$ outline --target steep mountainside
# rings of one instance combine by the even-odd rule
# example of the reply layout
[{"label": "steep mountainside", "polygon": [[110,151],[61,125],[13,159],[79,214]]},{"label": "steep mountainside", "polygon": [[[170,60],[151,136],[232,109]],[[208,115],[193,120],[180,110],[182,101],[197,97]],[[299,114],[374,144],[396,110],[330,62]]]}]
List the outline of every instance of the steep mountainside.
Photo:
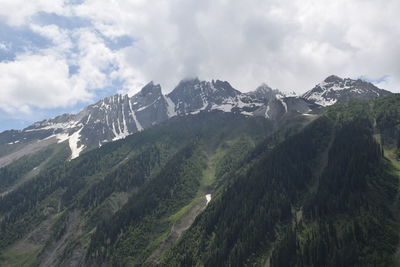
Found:
[{"label": "steep mountainside", "polygon": [[[65,114],[49,120],[38,122],[28,127],[22,131],[7,131],[0,134],[0,143],[4,146],[24,145],[32,144],[38,146],[43,147],[49,143],[60,143],[67,141],[71,151],[71,159],[76,158],[84,149],[89,148],[98,147],[107,142],[113,141],[124,138],[130,134],[137,132],[166,120],[173,115],[168,113],[169,107],[167,102],[161,92],[161,87],[152,83],[148,83],[138,94],[130,98],[128,96],[116,95],[106,98],[94,104],[89,106],[76,115],[71,115]],[[46,143],[41,146],[40,143]]]},{"label": "steep mountainside", "polygon": [[394,266],[400,262],[398,211],[399,207],[400,141],[400,97],[375,87],[370,83],[331,76],[302,97],[286,95],[263,84],[253,92],[241,93],[227,82],[217,81],[184,80],[169,94],[163,95],[160,86],[151,82],[133,97],[117,95],[103,99],[76,114],[66,114],[34,124],[21,131],[6,131],[0,134],[0,266],[245,266]]},{"label": "steep mountainside", "polygon": [[249,158],[244,167],[230,173],[232,183],[218,194],[173,248],[165,254],[162,263],[167,266],[398,266],[399,236],[398,200],[400,171],[399,151],[400,145],[400,96],[395,96],[371,102],[353,102],[334,107],[299,133],[286,139],[271,151],[263,150],[258,156]]},{"label": "steep mountainside", "polygon": [[[279,97],[271,98],[268,103],[281,103],[285,113],[280,123],[257,116],[248,116],[235,112],[223,112],[216,110],[174,117],[122,139],[107,143],[70,161],[65,161],[67,143],[54,144],[31,155],[24,156],[0,170],[0,189],[5,193],[0,198],[0,264],[6,266],[266,266],[396,266],[399,247],[399,226],[400,124],[400,98],[398,94],[379,99],[344,101],[310,116],[284,106]],[[172,101],[173,96],[154,97],[157,86],[150,84],[142,94],[129,99],[136,117],[154,103],[160,103],[160,107],[168,109],[166,97]],[[237,97],[238,93],[227,86],[222,92]],[[202,92],[211,94],[211,84],[203,83]],[[122,98],[106,103],[124,102]],[[192,102],[192,108],[197,109],[199,103]],[[214,106],[208,98],[207,107]],[[291,97],[286,97],[284,103],[289,103]],[[103,105],[99,102],[94,109]]]},{"label": "steep mountainside", "polygon": [[[104,247],[109,254],[100,253],[99,257],[106,262],[133,262],[156,261],[160,256],[150,254],[162,243],[166,249],[170,246],[168,233],[174,228],[174,237],[189,227],[195,216],[203,210],[207,201],[206,194],[210,197],[218,181],[214,175],[216,169],[222,171],[238,161],[242,156],[264,138],[272,133],[272,124],[263,118],[247,118],[241,115],[219,112],[211,112],[192,116],[178,117],[154,127],[84,154],[75,160],[42,170],[33,178],[0,198],[0,248],[2,252],[0,261],[6,265],[16,266],[38,264],[44,266],[75,266],[89,262],[97,262],[96,251],[102,239],[101,235],[110,235],[111,245]],[[126,255],[134,252],[137,258],[116,255]],[[124,234],[113,235],[123,229]],[[88,247],[92,253],[86,255]]]}]

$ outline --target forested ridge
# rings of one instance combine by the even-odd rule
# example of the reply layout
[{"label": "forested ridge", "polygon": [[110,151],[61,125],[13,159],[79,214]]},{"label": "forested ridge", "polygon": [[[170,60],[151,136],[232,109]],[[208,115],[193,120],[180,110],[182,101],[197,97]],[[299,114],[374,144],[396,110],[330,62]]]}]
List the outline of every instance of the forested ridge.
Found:
[{"label": "forested ridge", "polygon": [[[14,188],[0,197],[0,263],[8,266],[397,266],[399,251],[400,95],[371,100],[350,100],[320,111],[320,115],[306,116],[299,114],[279,125],[263,118],[251,118],[230,113],[206,112],[191,116],[177,117],[139,133],[90,151],[71,161],[65,161],[65,150],[55,147],[21,159],[0,170],[0,188],[4,191]],[[212,197],[208,204],[206,194]]]},{"label": "forested ridge", "polygon": [[213,202],[207,210],[199,216],[190,230],[186,232],[174,248],[167,253],[163,260],[165,266],[243,266],[247,265],[294,266],[397,266],[396,255],[399,241],[398,200],[398,156],[388,160],[384,151],[399,149],[400,101],[399,95],[372,101],[352,101],[332,107],[323,116],[299,133],[289,138],[254,162],[245,172],[237,174],[236,182],[225,190],[224,194]]},{"label": "forested ridge", "polygon": [[[112,263],[119,258],[112,255],[122,255],[121,262],[126,262],[126,257],[131,256],[123,252],[137,246],[143,257],[140,262],[145,260],[153,246],[135,245],[129,238],[129,234],[141,238],[146,244],[156,237],[161,241],[174,221],[168,217],[176,219],[183,213],[180,209],[187,205],[195,198],[194,202],[205,201],[206,190],[212,190],[214,182],[213,176],[203,179],[208,154],[218,153],[215,159],[221,166],[232,164],[227,162],[231,157],[222,159],[228,150],[242,139],[250,143],[260,142],[273,131],[271,123],[261,118],[252,119],[236,115],[217,112],[178,118],[122,140],[105,145],[100,148],[86,153],[75,160],[43,169],[33,178],[0,198],[0,246],[3,252],[0,261],[13,265],[39,265],[50,256],[54,264],[87,264],[101,260]],[[107,237],[108,232],[113,239],[113,246],[102,246],[102,233]],[[90,253],[76,261],[70,258],[71,253],[85,253],[89,249]],[[21,253],[20,244],[28,244],[31,249],[13,258],[14,253]],[[143,231],[129,232],[133,225],[144,225]],[[230,156],[250,150],[251,146],[237,150]],[[114,233],[127,230],[123,238],[116,238]],[[111,252],[98,254],[99,249]],[[44,228],[48,234],[36,231]],[[114,221],[120,229],[112,228]],[[96,231],[97,226],[105,232]],[[45,239],[44,242],[36,239]]]}]

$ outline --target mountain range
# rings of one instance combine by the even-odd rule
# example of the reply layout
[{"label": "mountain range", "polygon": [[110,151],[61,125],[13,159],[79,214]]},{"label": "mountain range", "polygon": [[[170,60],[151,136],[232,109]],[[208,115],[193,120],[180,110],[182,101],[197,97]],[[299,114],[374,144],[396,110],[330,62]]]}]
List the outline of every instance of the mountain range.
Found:
[{"label": "mountain range", "polygon": [[252,92],[242,93],[223,81],[202,81],[195,79],[181,81],[171,93],[164,95],[160,86],[151,82],[134,96],[115,95],[101,100],[76,114],[67,114],[36,123],[20,131],[11,130],[0,133],[0,266],[272,266],[399,266],[400,260],[400,96],[378,88],[368,82],[330,76],[301,96],[285,94],[264,84]]},{"label": "mountain range", "polygon": [[216,110],[237,113],[247,116],[259,116],[278,121],[295,114],[312,114],[318,112],[319,108],[352,98],[369,99],[389,95],[389,91],[378,88],[372,84],[361,80],[343,79],[333,75],[328,77],[321,83],[301,96],[283,93],[264,84],[258,87],[254,92],[242,93],[235,89],[227,82],[217,80],[209,82],[196,79],[182,80],[171,93],[163,95],[160,85],[151,82],[144,86],[141,91],[131,97],[127,95],[116,95],[105,98],[94,104],[87,107],[77,114],[64,114],[51,119],[37,122],[20,131],[12,130],[0,133],[0,149],[8,152],[0,154],[0,167],[5,165],[20,157],[42,149],[50,144],[68,142],[71,153],[71,159],[78,157],[82,151],[99,147],[105,143],[121,139],[127,136],[165,121],[175,116],[181,116]]}]

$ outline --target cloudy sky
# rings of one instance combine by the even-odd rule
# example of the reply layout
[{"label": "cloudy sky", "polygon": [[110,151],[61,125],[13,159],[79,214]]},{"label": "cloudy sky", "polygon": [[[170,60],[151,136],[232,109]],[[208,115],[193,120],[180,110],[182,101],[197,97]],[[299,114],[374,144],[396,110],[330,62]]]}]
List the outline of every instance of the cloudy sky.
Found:
[{"label": "cloudy sky", "polygon": [[367,79],[381,87],[396,92],[400,92],[400,1],[395,0],[218,0],[125,0],[0,0],[0,130],[25,127],[32,122],[67,112],[76,112],[83,107],[103,97],[117,93],[136,93],[143,84],[151,80],[161,84],[164,92],[170,92],[180,79],[187,77],[228,80],[234,87],[242,91],[252,90],[264,82],[275,88],[301,93],[311,88],[330,74],[346,77]]}]

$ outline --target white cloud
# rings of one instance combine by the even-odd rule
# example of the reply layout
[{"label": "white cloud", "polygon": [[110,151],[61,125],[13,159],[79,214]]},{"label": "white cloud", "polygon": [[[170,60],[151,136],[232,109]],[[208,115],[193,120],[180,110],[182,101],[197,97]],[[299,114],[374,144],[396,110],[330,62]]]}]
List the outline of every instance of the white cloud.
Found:
[{"label": "white cloud", "polygon": [[[31,107],[45,108],[70,105],[79,101],[89,101],[95,90],[109,85],[114,80],[122,81],[124,87],[115,89],[121,92],[136,92],[142,84],[150,80],[161,83],[165,91],[170,91],[180,79],[190,76],[198,76],[202,79],[222,79],[230,81],[238,90],[250,91],[263,82],[277,88],[303,92],[330,74],[354,78],[362,76],[374,79],[388,75],[379,85],[394,91],[400,91],[400,23],[395,23],[400,12],[400,0],[348,0],[326,1],[304,0],[251,0],[247,1],[233,0],[157,0],[153,1],[137,0],[126,1],[88,0],[73,6],[62,0],[46,1],[3,0],[0,15],[10,25],[27,25],[35,32],[51,40],[52,45],[37,52],[19,55],[14,62],[0,62],[0,87],[5,96],[0,101],[0,108],[8,110],[27,110]],[[67,15],[73,15],[90,21],[91,25],[75,29],[62,29],[55,25],[38,25],[30,19],[39,11]],[[121,36],[130,36],[134,41],[132,45],[116,51],[109,48],[101,36],[114,40]],[[71,75],[67,70],[70,65],[77,66],[77,72]],[[44,95],[48,101],[39,101],[37,95]]]},{"label": "white cloud", "polygon": [[[62,29],[55,25],[39,25],[31,24],[30,28],[36,33],[50,40],[53,45],[41,49],[34,54],[30,52],[18,55],[13,61],[0,62],[0,93],[2,97],[0,101],[0,108],[16,117],[18,112],[30,112],[32,107],[44,109],[72,106],[79,102],[91,102],[97,91],[111,84],[112,80],[117,78],[126,79],[122,74],[117,74],[119,64],[117,54],[105,45],[104,41],[92,28]],[[76,70],[70,74],[70,66],[74,66]]]},{"label": "white cloud", "polygon": [[44,56],[27,54],[20,56],[14,61],[0,63],[0,92],[1,96],[0,101],[0,107],[8,112],[29,112],[32,106],[43,108],[53,108],[70,105],[79,100],[90,98],[89,94],[81,91],[73,90],[74,86],[69,78],[68,70],[68,66],[64,61],[51,56]]},{"label": "white cloud", "polygon": [[[40,35],[49,39],[53,44],[50,49],[46,49],[48,53],[53,52],[59,54],[66,54],[69,50],[73,48],[73,44],[71,38],[71,32],[65,29],[61,29],[57,26],[53,24],[49,25],[41,25],[31,24],[30,27],[32,31]],[[45,50],[42,50],[42,54],[43,52]]]},{"label": "white cloud", "polygon": [[136,76],[146,80],[157,80],[170,90],[182,77],[197,75],[204,79],[219,78],[228,80],[241,90],[250,90],[264,81],[278,88],[293,89],[299,92],[307,90],[326,76],[332,74],[353,77],[364,75],[374,77],[386,75],[392,77],[387,85],[389,89],[398,90],[400,77],[398,58],[400,51],[400,24],[395,22],[400,11],[400,2],[395,0],[384,1],[374,0],[363,1],[359,0],[318,1],[312,0],[256,0],[246,1],[232,0],[206,1],[188,0],[130,1],[88,0],[73,9],[80,16],[90,18],[98,30],[111,38],[126,33],[137,40],[132,47],[123,50],[121,57],[135,70]]},{"label": "white cloud", "polygon": [[[39,54],[26,53],[17,56],[15,60],[11,61],[0,62],[0,92],[1,96],[0,103],[0,109],[13,114],[20,112],[29,113],[32,107],[46,109],[72,106],[79,102],[91,102],[96,90],[109,86],[112,80],[112,65],[118,65],[116,54],[104,45],[104,41],[89,29],[85,28],[73,31],[63,30],[54,25],[40,26],[35,25],[31,28],[36,32],[52,40],[54,45],[48,48],[42,49]],[[69,70],[70,65],[77,66],[77,72],[71,74]]]},{"label": "white cloud", "polygon": [[39,12],[44,12],[60,14],[68,14],[68,5],[66,5],[64,0],[36,0],[32,1],[20,0],[1,0],[0,17],[2,17],[11,25],[16,26],[20,26],[29,22],[32,16]]}]

